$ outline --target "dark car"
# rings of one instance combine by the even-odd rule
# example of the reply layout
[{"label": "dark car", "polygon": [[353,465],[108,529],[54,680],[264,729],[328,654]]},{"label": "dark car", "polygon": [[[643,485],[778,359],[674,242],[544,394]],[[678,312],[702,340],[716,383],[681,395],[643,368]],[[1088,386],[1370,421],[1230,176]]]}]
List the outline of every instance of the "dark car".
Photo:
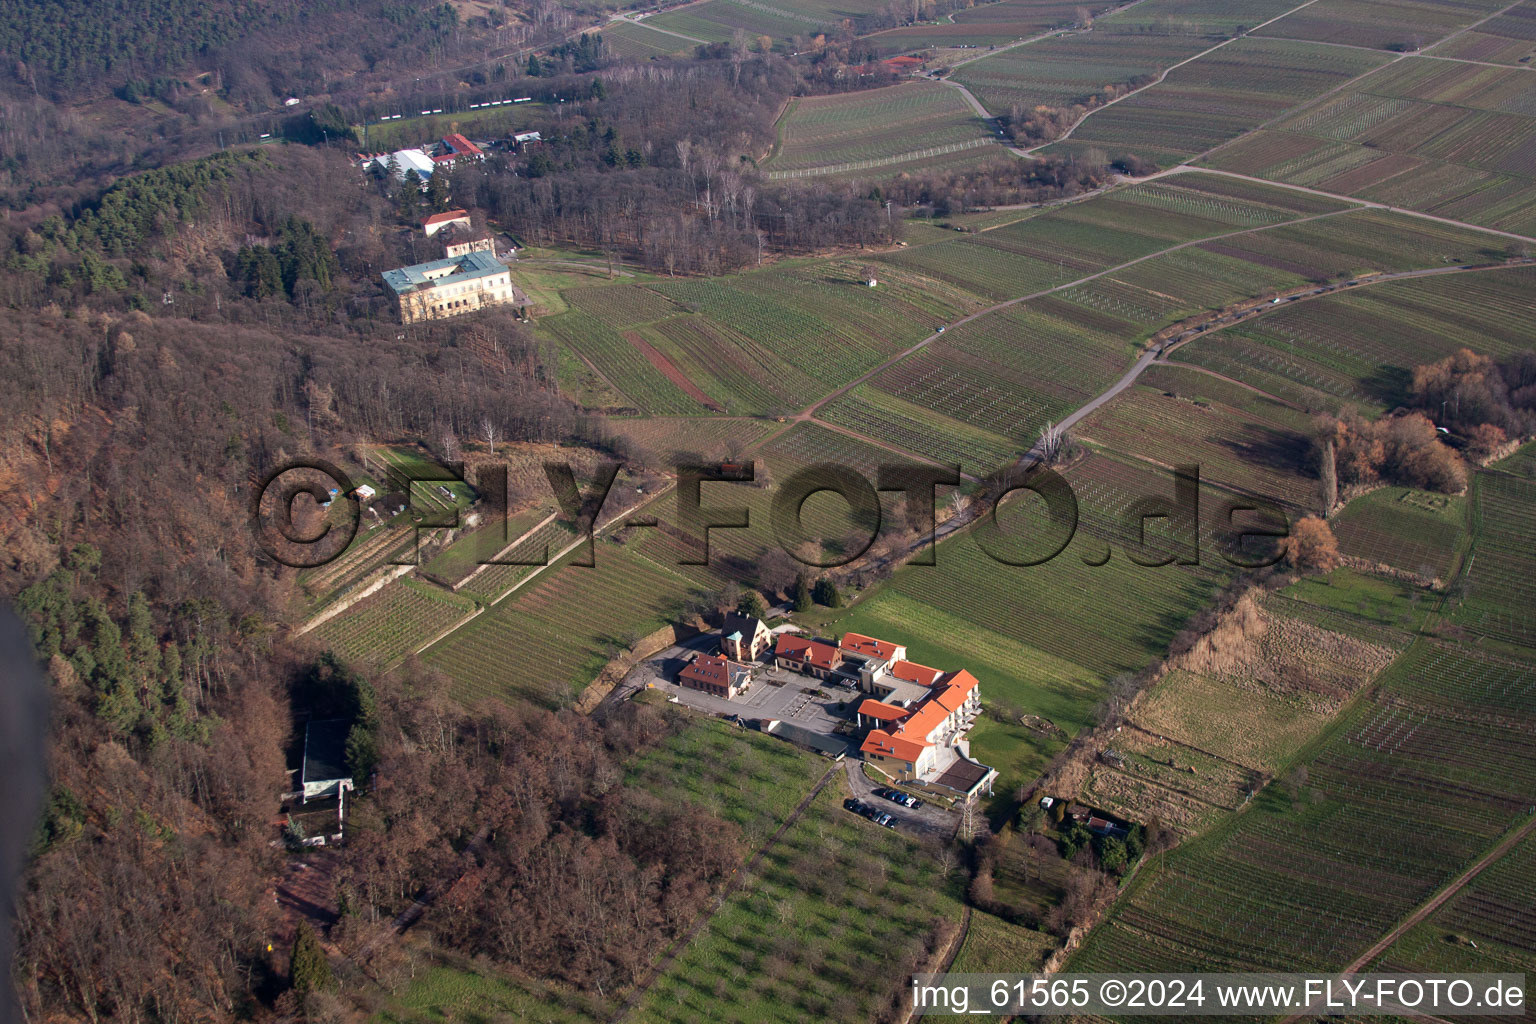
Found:
[{"label": "dark car", "polygon": [[844,808],[855,813],[863,814],[866,809],[865,803],[852,797],[844,801]]}]

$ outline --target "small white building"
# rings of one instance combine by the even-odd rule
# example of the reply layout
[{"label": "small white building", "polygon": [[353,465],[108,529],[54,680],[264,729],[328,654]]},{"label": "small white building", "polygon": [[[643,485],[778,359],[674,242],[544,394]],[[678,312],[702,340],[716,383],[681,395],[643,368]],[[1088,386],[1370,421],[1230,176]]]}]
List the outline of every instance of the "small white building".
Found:
[{"label": "small white building", "polygon": [[436,164],[422,149],[403,149],[393,153],[373,158],[372,164],[382,170],[387,170],[391,160],[395,162],[397,179],[403,180],[409,171],[415,171],[420,178],[424,180],[430,177]]},{"label": "small white building", "polygon": [[426,236],[430,237],[451,226],[457,225],[467,230],[471,228],[471,220],[466,210],[457,209],[429,216],[422,221],[423,230]]},{"label": "small white building", "polygon": [[370,501],[376,496],[377,492],[371,485],[365,484],[360,484],[354,492],[355,496],[361,501]]}]

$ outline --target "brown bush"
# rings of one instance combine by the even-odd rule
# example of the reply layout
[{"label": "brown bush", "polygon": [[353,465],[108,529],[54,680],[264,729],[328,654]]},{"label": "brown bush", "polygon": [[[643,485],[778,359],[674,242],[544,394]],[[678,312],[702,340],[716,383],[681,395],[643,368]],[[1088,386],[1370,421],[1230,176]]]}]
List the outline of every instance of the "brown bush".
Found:
[{"label": "brown bush", "polygon": [[1341,558],[1336,539],[1326,521],[1316,517],[1305,517],[1294,526],[1289,536],[1281,543],[1285,560],[1299,572],[1306,574],[1319,574],[1329,572],[1340,564]]},{"label": "brown bush", "polygon": [[1330,443],[1334,449],[1337,478],[1343,483],[1367,484],[1382,480],[1423,489],[1457,493],[1466,486],[1466,469],[1457,453],[1442,442],[1434,424],[1423,413],[1409,412],[1369,422],[1351,410],[1338,417],[1324,417],[1319,423],[1320,435],[1317,441],[1320,464],[1325,458],[1322,454]]}]

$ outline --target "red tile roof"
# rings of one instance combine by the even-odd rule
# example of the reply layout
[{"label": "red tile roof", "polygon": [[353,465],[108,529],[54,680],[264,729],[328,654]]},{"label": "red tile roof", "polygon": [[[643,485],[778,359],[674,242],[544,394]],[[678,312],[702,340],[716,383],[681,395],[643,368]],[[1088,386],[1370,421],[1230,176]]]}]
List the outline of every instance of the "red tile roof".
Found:
[{"label": "red tile roof", "polygon": [[891,734],[876,728],[870,732],[861,746],[861,752],[896,758],[915,763],[929,744],[915,741],[904,736]]},{"label": "red tile roof", "polygon": [[845,634],[839,646],[846,651],[883,660],[890,659],[901,646],[893,643],[855,633],[850,632]]},{"label": "red tile roof", "polygon": [[975,677],[965,670],[959,670],[953,674],[935,696],[933,700],[952,712],[958,709],[976,688],[979,684]]},{"label": "red tile roof", "polygon": [[912,740],[926,743],[929,733],[944,723],[951,713],[936,700],[931,700],[921,705],[899,728],[897,732]]},{"label": "red tile roof", "polygon": [[483,151],[477,146],[460,133],[453,133],[444,137],[443,142],[455,155],[477,157],[483,157]]},{"label": "red tile roof", "polygon": [[858,708],[858,714],[882,721],[899,721],[906,718],[910,713],[909,709],[887,704],[872,698],[866,698]]},{"label": "red tile roof", "polygon": [[701,654],[679,673],[680,681],[686,679],[729,688],[730,683],[729,663],[725,657]]},{"label": "red tile roof", "polygon": [[931,687],[944,673],[940,670],[904,660],[900,660],[893,663],[890,669],[891,674],[901,679]]},{"label": "red tile roof", "polygon": [[467,211],[462,209],[458,209],[428,216],[422,223],[424,227],[442,223],[450,222],[461,219],[468,219]]},{"label": "red tile roof", "polygon": [[785,634],[780,634],[775,650],[777,656],[805,662],[819,668],[830,670],[840,659],[840,652],[830,645]]}]

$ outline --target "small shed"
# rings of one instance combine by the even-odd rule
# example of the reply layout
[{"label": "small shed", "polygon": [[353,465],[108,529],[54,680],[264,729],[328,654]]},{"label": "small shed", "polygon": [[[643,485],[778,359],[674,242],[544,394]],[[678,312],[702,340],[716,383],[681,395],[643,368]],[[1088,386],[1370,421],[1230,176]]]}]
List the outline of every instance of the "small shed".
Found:
[{"label": "small shed", "polygon": [[365,502],[370,501],[377,495],[377,491],[370,485],[366,484],[361,484],[355,489],[354,494],[359,500]]},{"label": "small shed", "polygon": [[354,789],[353,780],[346,769],[346,743],[352,723],[344,719],[331,719],[310,722],[306,727],[300,790],[304,801],[338,795],[345,790]]}]

